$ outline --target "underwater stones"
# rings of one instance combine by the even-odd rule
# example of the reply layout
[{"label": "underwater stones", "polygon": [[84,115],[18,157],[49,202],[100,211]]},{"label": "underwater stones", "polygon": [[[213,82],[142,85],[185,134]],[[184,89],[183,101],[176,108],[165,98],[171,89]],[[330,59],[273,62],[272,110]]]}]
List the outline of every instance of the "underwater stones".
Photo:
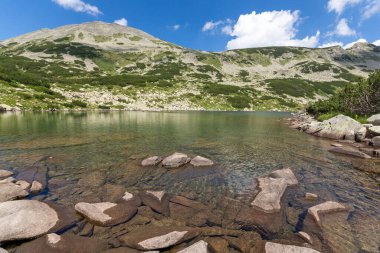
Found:
[{"label": "underwater stones", "polygon": [[0,169],[0,179],[4,179],[12,176],[13,174],[13,172],[6,170]]},{"label": "underwater stones", "polygon": [[338,143],[332,143],[331,146],[336,147],[343,147],[343,145]]},{"label": "underwater stones", "polygon": [[29,182],[22,180],[20,180],[15,183],[15,184],[20,186],[22,189],[27,190],[28,190],[30,186],[31,186]]},{"label": "underwater stones", "polygon": [[35,200],[19,200],[17,201],[11,201],[0,203],[0,242],[18,240],[34,238],[42,235],[46,233],[56,225],[59,220],[58,216],[55,210],[50,207],[46,204]]},{"label": "underwater stones", "polygon": [[259,178],[258,181],[259,182],[258,186],[260,191],[255,198],[251,203],[251,206],[256,209],[262,211],[266,213],[270,213],[279,212],[281,208],[281,199],[287,187],[287,180],[283,178]]},{"label": "underwater stones", "polygon": [[170,215],[169,202],[170,196],[164,191],[146,191],[144,192],[140,192],[140,196],[143,204],[150,207],[151,208],[155,211],[159,213],[166,215],[164,216],[168,216]]},{"label": "underwater stones", "polygon": [[194,238],[199,235],[199,231],[197,229],[185,227],[168,227],[146,226],[148,227],[139,228],[132,231],[118,238],[122,244],[129,247],[140,250],[157,250],[166,248],[171,246],[176,245]]},{"label": "underwater stones", "polygon": [[312,238],[311,237],[308,233],[301,231],[296,234],[307,242],[307,243],[312,244],[313,244]]},{"label": "underwater stones", "polygon": [[137,206],[127,202],[117,204],[108,202],[96,203],[93,204],[82,202],[75,205],[75,210],[82,215],[88,220],[93,223],[100,226],[110,226],[119,224],[125,222],[134,216],[137,212]]},{"label": "underwater stones", "polygon": [[346,155],[359,158],[368,159],[372,157],[356,149],[343,147],[336,147],[329,150],[329,151],[333,153],[337,153],[339,154]]},{"label": "underwater stones", "polygon": [[208,243],[202,240],[182,250],[178,251],[178,253],[207,253],[208,251]]},{"label": "underwater stones", "polygon": [[176,152],[176,153],[173,154],[163,159],[162,164],[164,167],[171,168],[177,168],[186,164],[192,160],[185,154]]},{"label": "underwater stones", "polygon": [[305,199],[311,201],[317,200],[318,199],[318,195],[316,194],[310,193],[306,193],[305,195]]},{"label": "underwater stones", "polygon": [[310,248],[296,246],[290,245],[279,244],[279,243],[266,242],[265,245],[265,253],[318,253],[320,252]]},{"label": "underwater stones", "polygon": [[348,211],[348,208],[342,204],[332,201],[328,201],[323,203],[312,207],[308,209],[308,215],[311,215],[315,221],[320,227],[321,225],[321,221],[320,214],[324,214],[329,213],[344,211]]},{"label": "underwater stones", "polygon": [[298,181],[294,174],[290,168],[284,168],[284,169],[273,171],[269,176],[269,177],[274,178],[281,178],[285,179],[288,186],[293,186],[298,184]]},{"label": "underwater stones", "polygon": [[207,158],[200,156],[196,156],[195,158],[191,159],[190,164],[194,166],[195,167],[201,167],[210,166],[214,165],[214,162],[211,160]]},{"label": "underwater stones", "polygon": [[158,156],[152,156],[154,157],[150,157],[145,159],[141,162],[141,164],[143,167],[154,166],[158,165],[162,160],[162,157]]},{"label": "underwater stones", "polygon": [[8,182],[4,182],[6,183],[0,183],[0,203],[2,202],[23,198],[29,195],[30,194],[26,191],[20,186],[16,184]]}]

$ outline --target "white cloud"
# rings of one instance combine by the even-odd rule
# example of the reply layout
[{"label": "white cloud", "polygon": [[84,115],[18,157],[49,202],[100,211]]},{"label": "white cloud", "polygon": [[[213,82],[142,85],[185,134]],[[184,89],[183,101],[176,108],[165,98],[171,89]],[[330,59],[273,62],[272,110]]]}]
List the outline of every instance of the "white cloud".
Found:
[{"label": "white cloud", "polygon": [[66,9],[75,10],[73,11],[87,13],[95,16],[98,15],[103,13],[98,9],[98,7],[88,4],[80,0],[51,0]]},{"label": "white cloud", "polygon": [[[227,20],[210,21],[206,22],[202,28],[202,31],[205,32],[216,32],[220,27],[220,30],[219,31],[225,34],[229,34],[232,30],[231,23],[232,25],[233,21],[232,19],[225,19]],[[222,26],[224,27],[221,27]]]},{"label": "white cloud", "polygon": [[341,42],[334,41],[332,42],[328,42],[323,44],[318,47],[321,48],[326,48],[335,46],[339,46],[343,47],[343,43]]},{"label": "white cloud", "polygon": [[361,39],[358,40],[347,44],[343,46],[345,47],[342,48],[346,49],[350,48],[356,44],[357,43],[361,43],[359,42],[364,43],[368,43],[366,39],[361,38]]},{"label": "white cloud", "polygon": [[221,32],[227,35],[231,35],[233,31],[233,27],[231,25],[227,25],[223,27],[221,31],[223,31]]},{"label": "white cloud", "polygon": [[356,34],[356,31],[352,29],[349,27],[347,19],[342,18],[338,23],[336,29],[335,34],[339,36],[351,36]]},{"label": "white cloud", "polygon": [[128,24],[128,22],[126,18],[122,18],[118,20],[113,21],[115,22],[114,23],[118,24],[122,26],[127,26]]},{"label": "white cloud", "polygon": [[363,14],[363,18],[366,19],[367,19],[378,13],[380,13],[380,1],[378,0],[371,0],[368,5],[365,6]]},{"label": "white cloud", "polygon": [[179,30],[181,27],[181,25],[177,24],[174,25],[170,27],[175,31]]},{"label": "white cloud", "polygon": [[215,30],[217,27],[223,24],[223,21],[219,20],[221,21],[209,21],[205,23],[202,29],[203,32]]},{"label": "white cloud", "polygon": [[288,10],[286,11],[272,11],[259,13],[253,12],[250,14],[241,15],[233,28],[231,35],[236,37],[228,42],[227,49],[233,49],[254,47],[275,46],[291,46],[314,47],[318,45],[320,32],[318,31],[315,35],[306,37],[302,39],[296,39],[297,30],[295,27],[299,20],[299,11],[292,12]]},{"label": "white cloud", "polygon": [[328,5],[327,7],[329,12],[335,11],[337,14],[341,14],[346,7],[350,5],[354,5],[362,2],[365,0],[329,0]]},{"label": "white cloud", "polygon": [[377,46],[380,46],[380,39],[378,40],[377,40],[371,43]]}]

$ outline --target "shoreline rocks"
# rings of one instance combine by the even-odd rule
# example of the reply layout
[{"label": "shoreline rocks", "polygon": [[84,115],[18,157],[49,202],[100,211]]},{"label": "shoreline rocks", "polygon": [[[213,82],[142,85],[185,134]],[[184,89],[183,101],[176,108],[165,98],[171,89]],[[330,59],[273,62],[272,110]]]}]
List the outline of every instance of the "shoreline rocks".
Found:
[{"label": "shoreline rocks", "polygon": [[380,126],[380,114],[375,114],[377,115],[374,115],[367,119],[367,121],[368,123],[373,125],[376,126]]},{"label": "shoreline rocks", "polygon": [[163,159],[162,164],[164,167],[171,168],[177,168],[182,166],[190,162],[191,159],[186,155],[186,154],[177,152]]},{"label": "shoreline rocks", "polygon": [[163,159],[161,156],[154,156],[146,158],[145,159],[141,161],[141,166],[144,167],[150,167],[157,166],[161,163],[162,167],[164,167],[170,169],[178,168],[183,166],[189,163],[190,164],[195,167],[206,167],[213,166],[214,162],[210,159],[198,155],[193,158],[191,158],[187,155],[183,153],[176,152],[172,154]]},{"label": "shoreline rocks", "polygon": [[190,164],[194,166],[195,167],[201,167],[210,166],[214,165],[214,162],[211,160],[207,158],[200,156],[196,156],[195,158],[191,159]]}]

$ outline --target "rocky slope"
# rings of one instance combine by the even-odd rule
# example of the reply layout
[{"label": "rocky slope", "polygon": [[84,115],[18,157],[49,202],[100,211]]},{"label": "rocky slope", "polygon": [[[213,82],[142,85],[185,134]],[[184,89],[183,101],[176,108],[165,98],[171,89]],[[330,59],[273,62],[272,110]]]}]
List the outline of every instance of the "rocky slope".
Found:
[{"label": "rocky slope", "polygon": [[133,28],[99,22],[92,22],[78,25],[69,25],[50,30],[44,29],[1,42],[0,47],[0,102],[3,108],[35,109],[94,108],[108,109],[167,110],[295,110],[314,100],[327,97],[349,82],[356,81],[361,77],[366,77],[368,73],[380,67],[380,48],[370,44],[359,43],[346,50],[340,47],[316,49],[289,47],[275,47],[235,50],[218,53],[202,52],[181,47],[158,39],[146,33]]}]

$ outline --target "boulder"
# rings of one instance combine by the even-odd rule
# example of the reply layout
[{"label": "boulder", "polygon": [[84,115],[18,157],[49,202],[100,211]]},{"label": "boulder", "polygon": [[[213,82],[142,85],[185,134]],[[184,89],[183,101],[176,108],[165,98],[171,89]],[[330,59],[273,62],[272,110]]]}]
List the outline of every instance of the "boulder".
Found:
[{"label": "boulder", "polygon": [[29,189],[30,185],[30,183],[26,181],[22,180],[20,180],[15,183],[15,184],[19,185],[22,189],[27,190]]},{"label": "boulder", "polygon": [[15,253],[64,253],[68,252],[79,253],[99,253],[104,252],[107,248],[107,244],[104,240],[97,238],[91,238],[78,236],[71,234],[58,235],[53,233],[44,236],[32,241],[25,243],[20,246],[16,248]]},{"label": "boulder", "polygon": [[177,168],[186,164],[191,160],[186,154],[180,153],[175,153],[167,157],[162,161],[162,165],[165,167],[170,168]]},{"label": "boulder", "polygon": [[191,160],[190,164],[196,167],[199,167],[210,166],[214,165],[214,162],[211,160],[207,158],[201,156],[197,156]]},{"label": "boulder", "polygon": [[328,150],[331,152],[346,155],[359,158],[368,159],[372,157],[356,149],[351,148],[347,147],[335,147],[335,148]]},{"label": "boulder", "polygon": [[169,201],[170,197],[165,191],[146,191],[144,192],[140,192],[140,196],[143,204],[153,209],[153,210],[166,216],[170,215],[169,205]]},{"label": "boulder", "polygon": [[269,242],[266,242],[265,247],[265,253],[318,253],[320,252],[310,248],[295,246],[291,245],[287,245]]},{"label": "boulder", "polygon": [[305,199],[311,201],[317,200],[318,199],[318,195],[316,194],[310,193],[306,193],[305,195]]},{"label": "boulder", "polygon": [[0,179],[4,179],[12,176],[13,174],[13,172],[6,170],[4,170],[0,169]]},{"label": "boulder", "polygon": [[356,141],[361,142],[365,140],[367,133],[367,128],[363,127],[362,127],[356,132],[355,139]]},{"label": "boulder", "polygon": [[167,248],[181,243],[185,241],[189,241],[199,235],[199,230],[197,229],[186,227],[164,227],[150,226],[146,226],[134,230],[124,235],[119,237],[120,242],[125,246],[140,250],[158,250]]},{"label": "boulder", "polygon": [[266,213],[272,213],[279,212],[281,208],[281,199],[287,187],[287,180],[283,178],[259,178],[258,180],[259,184],[258,184],[260,191],[252,202],[251,206],[256,209],[262,211]]},{"label": "boulder", "polygon": [[372,140],[371,141],[373,146],[376,147],[380,147],[380,136],[379,136],[372,138]]},{"label": "boulder", "polygon": [[5,183],[0,183],[0,203],[2,202],[23,198],[29,195],[30,194],[26,191],[20,186],[13,183],[9,183],[7,182]]},{"label": "boulder", "polygon": [[374,115],[367,119],[367,123],[372,124],[376,126],[380,126],[380,114],[375,114],[377,115]]},{"label": "boulder", "polygon": [[368,129],[369,133],[373,136],[380,136],[380,126],[374,126],[372,127],[371,127]]},{"label": "boulder", "polygon": [[186,248],[177,252],[178,253],[208,253],[208,243],[202,240]]},{"label": "boulder", "polygon": [[346,211],[349,209],[345,206],[337,202],[332,201],[328,201],[323,203],[312,207],[308,209],[308,215],[311,215],[315,221],[320,227],[321,225],[321,221],[320,214],[332,213],[335,212]]},{"label": "boulder", "polygon": [[319,131],[314,134],[321,137],[322,137],[334,139],[348,139],[352,140],[354,137],[356,133],[362,126],[360,123],[353,119],[349,117],[343,115],[339,115],[337,116],[332,118],[324,121],[319,124]]},{"label": "boulder", "polygon": [[369,128],[375,126],[372,124],[362,124],[362,126],[366,128],[368,131]]},{"label": "boulder", "polygon": [[273,171],[269,176],[269,177],[274,178],[281,178],[285,179],[288,186],[293,186],[298,184],[298,181],[294,174],[290,168],[284,168],[284,169]]},{"label": "boulder", "polygon": [[141,164],[143,167],[154,166],[158,165],[162,160],[162,157],[158,156],[152,156],[154,157],[150,157],[145,159],[141,162]]},{"label": "boulder", "polygon": [[43,191],[43,186],[40,182],[36,181],[33,181],[30,189],[31,194],[37,194]]},{"label": "boulder", "polygon": [[117,204],[108,202],[96,203],[92,203],[94,204],[82,202],[75,205],[75,210],[82,215],[89,221],[97,225],[102,226],[113,226],[127,221],[133,217],[137,212],[137,206],[133,205],[127,201]]},{"label": "boulder", "polygon": [[28,239],[34,238],[45,234],[57,224],[59,220],[58,216],[55,210],[50,207],[46,204],[35,200],[20,200],[16,201],[12,201],[0,203],[0,242]]}]

